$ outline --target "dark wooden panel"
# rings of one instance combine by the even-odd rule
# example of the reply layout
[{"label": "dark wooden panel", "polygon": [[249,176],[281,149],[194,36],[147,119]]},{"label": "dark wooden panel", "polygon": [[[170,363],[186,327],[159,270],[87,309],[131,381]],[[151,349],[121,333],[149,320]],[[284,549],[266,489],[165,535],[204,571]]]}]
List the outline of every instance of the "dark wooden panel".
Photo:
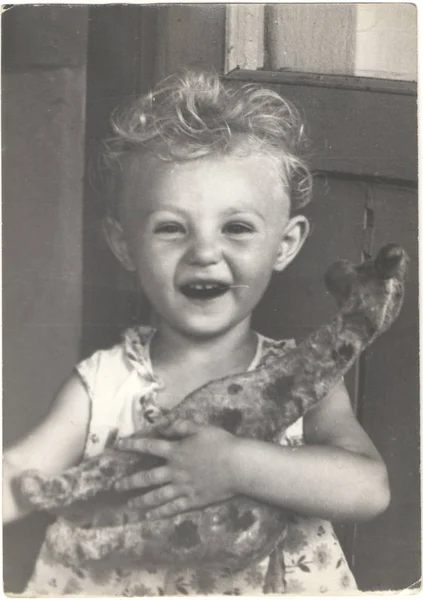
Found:
[{"label": "dark wooden panel", "polygon": [[[362,78],[329,77],[294,74],[234,71],[227,78],[242,81],[256,81],[274,88],[285,98],[291,101],[305,114],[314,149],[312,163],[313,169],[359,176],[366,176],[413,181],[417,180],[417,104],[414,83],[404,86],[403,82],[380,83],[376,80],[369,79],[365,88]],[[356,80],[356,88],[352,87]]]},{"label": "dark wooden panel", "polygon": [[[128,5],[113,5],[92,5],[89,10],[89,36],[87,70],[88,79],[87,94],[87,102],[95,100],[115,102],[115,106],[119,105],[122,98],[145,91],[152,79],[155,65],[155,59],[157,40],[157,22],[160,8],[152,6]],[[147,52],[146,56],[142,55]]]},{"label": "dark wooden panel", "polygon": [[361,400],[359,413],[362,423],[386,461],[390,478],[392,497],[391,505],[386,513],[371,523],[358,526],[355,550],[355,573],[363,589],[403,589],[415,583],[421,577],[420,537],[419,415],[418,310],[417,192],[379,186],[373,189],[375,218],[374,246],[375,250],[385,243],[395,241],[405,247],[411,258],[406,300],[399,319],[388,333],[374,344],[367,354],[365,364],[364,396]]},{"label": "dark wooden panel", "polygon": [[262,84],[272,83],[276,85],[292,85],[308,87],[322,87],[344,89],[393,94],[402,94],[416,96],[417,92],[417,84],[412,81],[406,81],[349,75],[343,74],[313,73],[302,71],[293,71],[281,68],[280,70],[269,71],[261,70],[254,71],[252,70],[236,69],[224,76],[227,79],[232,79],[241,81],[254,82]]}]

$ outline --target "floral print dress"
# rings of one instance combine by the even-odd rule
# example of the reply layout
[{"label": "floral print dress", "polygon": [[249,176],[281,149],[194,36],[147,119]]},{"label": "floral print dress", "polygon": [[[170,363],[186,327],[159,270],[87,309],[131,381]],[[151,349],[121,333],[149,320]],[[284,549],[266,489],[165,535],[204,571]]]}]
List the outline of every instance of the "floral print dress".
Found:
[{"label": "floral print dress", "polygon": [[[127,568],[100,563],[78,569],[60,562],[52,556],[47,545],[43,545],[32,576],[27,586],[25,596],[126,596],[131,597],[217,594],[222,595],[258,595],[267,593],[286,594],[327,594],[338,595],[352,593],[358,589],[331,524],[324,520],[299,516],[292,513],[285,537],[269,557],[243,571],[235,573],[222,569],[181,569],[133,567]],[[153,372],[149,351],[154,329],[147,327],[136,327],[126,331],[121,343],[108,350],[100,350],[76,367],[91,400],[91,417],[84,458],[101,453],[111,436],[126,436],[152,422],[162,414],[154,399],[162,385]],[[274,348],[291,347],[294,341],[276,341],[258,335],[257,353],[248,370],[255,369]],[[302,418],[286,431],[280,443],[284,445],[299,445],[303,443],[302,423]],[[58,530],[64,523],[60,517],[50,528]]]}]

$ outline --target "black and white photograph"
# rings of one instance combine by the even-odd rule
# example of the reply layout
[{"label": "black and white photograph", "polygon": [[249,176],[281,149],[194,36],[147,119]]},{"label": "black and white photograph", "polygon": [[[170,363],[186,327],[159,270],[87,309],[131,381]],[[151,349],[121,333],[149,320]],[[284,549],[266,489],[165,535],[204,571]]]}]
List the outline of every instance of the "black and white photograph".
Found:
[{"label": "black and white photograph", "polygon": [[10,597],[292,596],[351,596],[421,592],[418,184],[418,13],[414,2],[58,3],[2,5],[3,485],[3,593]]}]

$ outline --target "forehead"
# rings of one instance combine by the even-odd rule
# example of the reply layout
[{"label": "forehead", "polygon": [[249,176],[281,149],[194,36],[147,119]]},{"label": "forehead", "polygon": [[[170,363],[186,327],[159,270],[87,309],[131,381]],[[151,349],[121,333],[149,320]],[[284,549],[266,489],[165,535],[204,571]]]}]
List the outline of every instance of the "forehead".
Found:
[{"label": "forehead", "polygon": [[283,160],[268,154],[250,151],[238,153],[209,155],[199,158],[182,161],[164,161],[152,156],[135,155],[125,164],[123,183],[125,205],[135,209],[134,202],[141,203],[145,206],[158,203],[162,200],[171,201],[195,197],[199,199],[203,197],[225,199],[229,201],[236,201],[243,198],[252,202],[262,200],[268,197],[276,198],[289,203],[289,191],[285,183]]}]

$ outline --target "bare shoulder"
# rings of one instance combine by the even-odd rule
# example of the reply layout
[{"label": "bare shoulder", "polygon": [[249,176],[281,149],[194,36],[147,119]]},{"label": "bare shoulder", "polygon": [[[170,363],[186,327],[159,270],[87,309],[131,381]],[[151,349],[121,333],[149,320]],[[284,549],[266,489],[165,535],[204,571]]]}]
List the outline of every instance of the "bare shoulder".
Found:
[{"label": "bare shoulder", "polygon": [[349,395],[344,383],[342,382],[333,387],[325,398],[308,412],[304,418],[304,436],[307,444],[321,444],[339,447],[352,452],[365,455],[380,460],[380,456],[372,442],[358,421],[354,413]]},{"label": "bare shoulder", "polygon": [[81,380],[77,374],[72,374],[62,387],[54,400],[48,413],[34,430],[7,450],[5,454],[5,459],[18,470],[25,469],[37,469],[53,474],[57,473],[79,461],[83,452],[89,424],[90,412],[90,400]]}]

